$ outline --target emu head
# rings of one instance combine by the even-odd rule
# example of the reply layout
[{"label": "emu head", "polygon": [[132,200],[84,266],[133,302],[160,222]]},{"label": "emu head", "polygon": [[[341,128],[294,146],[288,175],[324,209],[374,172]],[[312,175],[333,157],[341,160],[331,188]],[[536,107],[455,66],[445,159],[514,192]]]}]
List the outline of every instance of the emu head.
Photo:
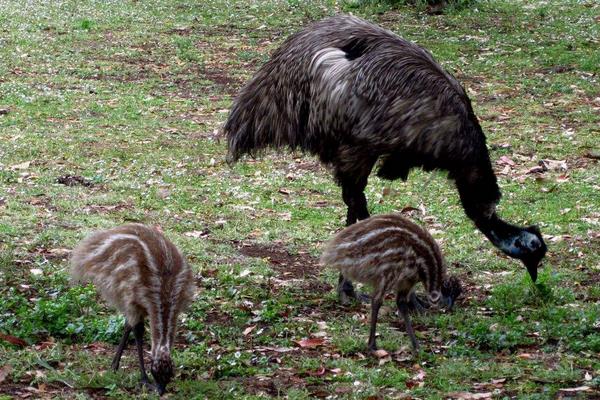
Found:
[{"label": "emu head", "polygon": [[456,300],[462,293],[462,286],[459,279],[455,276],[451,275],[446,278],[442,284],[442,291],[441,289],[442,296],[442,300],[446,305],[448,310],[451,311]]},{"label": "emu head", "polygon": [[537,226],[530,226],[523,229],[517,237],[513,240],[513,245],[517,250],[516,258],[520,259],[526,267],[531,277],[533,282],[535,282],[537,278],[537,272],[538,266],[545,255],[547,250],[547,247]]},{"label": "emu head", "polygon": [[173,377],[174,375],[174,367],[170,355],[170,351],[165,346],[161,346],[161,348],[157,351],[156,355],[152,357],[150,369],[152,375],[156,383],[156,388],[160,396],[166,392],[166,387]]},{"label": "emu head", "polygon": [[547,252],[547,247],[537,226],[531,226],[523,228],[518,228],[514,226],[505,224],[511,228],[506,232],[497,231],[491,230],[491,240],[498,248],[511,257],[521,260],[525,266],[534,283],[537,279],[537,269],[539,264]]},{"label": "emu head", "polygon": [[521,227],[507,223],[501,219],[495,214],[488,220],[483,220],[475,221],[478,227],[488,238],[497,247],[508,256],[521,260],[525,266],[534,283],[537,278],[537,268],[546,253],[547,248],[538,226]]}]

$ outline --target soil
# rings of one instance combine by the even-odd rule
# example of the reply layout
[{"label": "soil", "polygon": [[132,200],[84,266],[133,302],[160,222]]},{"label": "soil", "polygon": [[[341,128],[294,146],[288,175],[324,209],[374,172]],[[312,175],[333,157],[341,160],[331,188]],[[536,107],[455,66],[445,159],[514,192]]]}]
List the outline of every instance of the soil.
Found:
[{"label": "soil", "polygon": [[297,254],[292,254],[281,244],[275,244],[265,245],[253,243],[243,243],[238,248],[240,253],[245,256],[266,259],[274,270],[280,274],[276,277],[283,280],[298,279],[315,278],[319,273],[321,269],[317,259],[309,254],[305,251],[301,251]]}]

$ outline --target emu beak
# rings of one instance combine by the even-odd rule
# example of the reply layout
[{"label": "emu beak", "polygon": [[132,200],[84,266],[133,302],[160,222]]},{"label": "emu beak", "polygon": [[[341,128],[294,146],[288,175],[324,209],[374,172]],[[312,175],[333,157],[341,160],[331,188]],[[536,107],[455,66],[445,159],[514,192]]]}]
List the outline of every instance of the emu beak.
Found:
[{"label": "emu beak", "polygon": [[537,272],[538,264],[537,262],[533,262],[529,261],[531,262],[525,262],[525,265],[530,276],[534,284],[536,282],[537,278]]}]

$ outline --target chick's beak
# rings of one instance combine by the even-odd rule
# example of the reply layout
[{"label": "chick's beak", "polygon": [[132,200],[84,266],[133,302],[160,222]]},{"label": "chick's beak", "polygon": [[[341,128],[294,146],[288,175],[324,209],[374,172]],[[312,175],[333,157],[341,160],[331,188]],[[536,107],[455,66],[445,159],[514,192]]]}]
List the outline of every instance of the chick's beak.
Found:
[{"label": "chick's beak", "polygon": [[157,383],[156,385],[156,389],[159,395],[162,396],[166,391],[165,385]]},{"label": "chick's beak", "polygon": [[447,301],[447,309],[449,312],[452,311],[454,304],[454,299],[451,298],[453,297],[448,297],[446,301]]}]

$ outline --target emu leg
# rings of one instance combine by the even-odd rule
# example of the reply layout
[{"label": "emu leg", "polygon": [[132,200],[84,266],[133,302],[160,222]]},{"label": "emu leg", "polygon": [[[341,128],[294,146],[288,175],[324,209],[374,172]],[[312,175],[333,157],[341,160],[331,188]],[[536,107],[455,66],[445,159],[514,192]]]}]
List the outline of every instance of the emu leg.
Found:
[{"label": "emu leg", "polygon": [[133,329],[135,340],[136,341],[138,357],[140,367],[141,377],[141,383],[149,388],[154,389],[154,388],[150,383],[144,366],[143,347],[144,325],[143,320],[136,324]]},{"label": "emu leg", "polygon": [[346,225],[349,226],[357,222],[357,220],[362,220],[370,217],[367,207],[367,201],[364,192],[367,182],[364,178],[364,182],[356,183],[350,183],[342,182],[342,195],[344,203],[348,206]]},{"label": "emu leg", "polygon": [[122,354],[125,349],[127,345],[132,328],[127,322],[124,328],[124,332],[112,362],[111,367],[113,371],[117,371],[119,369],[120,361]]},{"label": "emu leg", "polygon": [[370,333],[368,343],[368,349],[372,352],[377,351],[376,340],[376,328],[378,317],[378,313],[383,301],[381,296],[373,296],[371,303],[371,314],[370,329]]},{"label": "emu leg", "polygon": [[[364,194],[364,190],[367,184],[367,178],[371,168],[369,168],[365,177],[357,180],[341,179],[342,187],[342,194],[343,200],[348,207],[346,225],[349,226],[355,223],[359,220],[368,219],[370,215],[367,208],[367,201]],[[354,289],[352,282],[346,279],[340,273],[338,285],[338,294],[342,304],[347,304],[350,298],[356,299],[365,302],[369,301],[369,296],[361,293],[357,294]]]},{"label": "emu leg", "polygon": [[397,296],[396,302],[399,310],[403,317],[406,329],[411,341],[413,348],[414,352],[418,352],[419,346],[414,333],[410,319],[409,314],[408,306],[406,302],[402,296]]}]

